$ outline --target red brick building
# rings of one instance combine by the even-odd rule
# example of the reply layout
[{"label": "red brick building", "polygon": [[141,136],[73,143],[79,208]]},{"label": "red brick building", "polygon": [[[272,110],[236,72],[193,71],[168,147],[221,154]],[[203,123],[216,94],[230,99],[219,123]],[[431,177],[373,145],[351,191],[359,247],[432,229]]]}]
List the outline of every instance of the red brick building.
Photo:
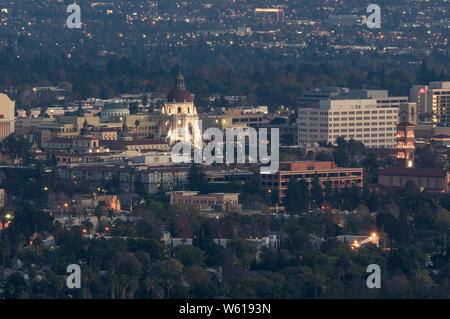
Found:
[{"label": "red brick building", "polygon": [[262,174],[261,179],[262,187],[269,192],[277,192],[278,200],[281,204],[286,193],[291,176],[293,176],[299,181],[303,178],[311,187],[311,182],[316,173],[323,189],[327,187],[331,187],[331,189],[337,189],[354,186],[363,187],[363,168],[340,168],[333,162],[329,161],[327,162],[284,162],[280,163],[278,172],[274,174]]}]

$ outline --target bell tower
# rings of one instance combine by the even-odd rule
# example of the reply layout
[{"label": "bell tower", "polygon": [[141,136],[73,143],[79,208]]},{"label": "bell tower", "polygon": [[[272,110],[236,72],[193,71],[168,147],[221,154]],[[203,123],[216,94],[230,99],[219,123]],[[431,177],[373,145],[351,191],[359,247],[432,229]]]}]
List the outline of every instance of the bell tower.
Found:
[{"label": "bell tower", "polygon": [[397,166],[405,168],[410,168],[414,167],[414,158],[415,142],[414,125],[407,122],[403,122],[397,125],[397,156],[396,154],[397,162]]},{"label": "bell tower", "polygon": [[179,141],[191,142],[193,144],[197,144],[201,142],[201,132],[200,123],[196,107],[193,102],[192,94],[186,89],[184,77],[179,67],[178,73],[175,79],[175,87],[167,94],[167,101],[162,109],[162,112],[164,124],[162,127],[161,135],[167,137],[170,146]]}]

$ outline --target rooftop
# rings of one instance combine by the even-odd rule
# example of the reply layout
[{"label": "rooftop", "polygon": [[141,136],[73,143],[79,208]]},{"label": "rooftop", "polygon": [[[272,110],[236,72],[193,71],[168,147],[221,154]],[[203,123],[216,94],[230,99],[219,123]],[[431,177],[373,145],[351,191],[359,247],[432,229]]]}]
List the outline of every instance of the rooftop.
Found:
[{"label": "rooftop", "polygon": [[386,168],[384,169],[379,171],[379,175],[400,176],[407,176],[428,177],[444,177],[449,173],[447,170],[432,168]]}]

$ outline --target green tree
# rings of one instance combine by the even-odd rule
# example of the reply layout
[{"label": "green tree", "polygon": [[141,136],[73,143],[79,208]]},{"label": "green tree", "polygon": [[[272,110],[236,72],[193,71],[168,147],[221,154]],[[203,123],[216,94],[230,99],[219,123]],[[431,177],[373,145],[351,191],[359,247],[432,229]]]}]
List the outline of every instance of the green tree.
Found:
[{"label": "green tree", "polygon": [[188,180],[188,186],[190,190],[198,190],[203,193],[206,189],[207,184],[206,182],[205,175],[201,166],[197,164],[192,164],[190,167],[189,171]]},{"label": "green tree", "polygon": [[308,208],[309,204],[308,187],[307,182],[303,179],[297,182],[296,177],[292,176],[289,181],[288,188],[285,199],[287,212],[291,214],[291,215],[296,213],[303,212]]},{"label": "green tree", "polygon": [[139,104],[137,102],[133,102],[129,104],[129,106],[130,114],[134,114],[138,113],[139,107],[138,108]]},{"label": "green tree", "polygon": [[200,249],[197,247],[190,245],[181,245],[176,247],[175,246],[174,252],[175,256],[184,266],[189,267],[195,265],[204,266],[206,257],[204,252]]},{"label": "green tree", "polygon": [[314,207],[318,208],[319,206],[320,208],[323,202],[323,191],[321,185],[320,180],[317,174],[313,177],[313,178],[311,182],[311,199],[313,203]]}]

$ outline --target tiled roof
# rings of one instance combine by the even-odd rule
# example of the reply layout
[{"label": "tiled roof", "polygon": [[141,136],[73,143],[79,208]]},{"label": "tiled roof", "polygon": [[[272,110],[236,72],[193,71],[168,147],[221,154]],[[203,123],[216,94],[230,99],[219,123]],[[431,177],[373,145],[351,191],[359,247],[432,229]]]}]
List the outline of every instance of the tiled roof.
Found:
[{"label": "tiled roof", "polygon": [[445,170],[432,168],[387,168],[379,171],[379,175],[402,176],[407,176],[428,177],[443,177],[447,175],[449,171]]}]

